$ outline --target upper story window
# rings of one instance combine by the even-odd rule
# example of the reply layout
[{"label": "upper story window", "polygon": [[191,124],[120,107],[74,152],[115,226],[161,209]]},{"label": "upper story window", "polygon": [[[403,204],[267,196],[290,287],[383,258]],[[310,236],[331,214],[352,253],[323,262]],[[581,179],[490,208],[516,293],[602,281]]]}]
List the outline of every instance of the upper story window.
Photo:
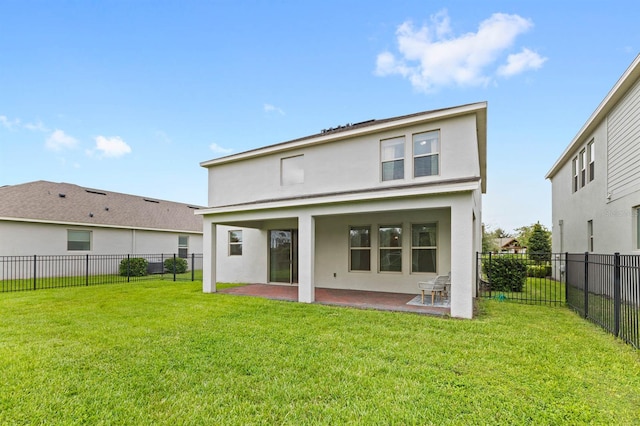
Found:
[{"label": "upper story window", "polygon": [[84,230],[68,230],[67,250],[72,251],[91,251],[91,241],[92,231]]},{"label": "upper story window", "polygon": [[382,179],[384,181],[402,179],[404,178],[404,166],[405,144],[405,139],[404,136],[391,139],[381,140],[381,147]]},{"label": "upper story window", "polygon": [[437,129],[436,131],[432,131],[413,135],[413,148],[414,170],[414,177],[439,175],[439,135],[440,133]]},{"label": "upper story window", "polygon": [[304,183],[304,155],[300,155],[281,159],[281,185],[286,186]]},{"label": "upper story window", "polygon": [[575,192],[578,190],[578,157],[574,157],[572,161],[572,191]]},{"label": "upper story window", "polygon": [[593,140],[587,144],[587,151],[588,173],[588,181],[590,182],[594,180],[595,164],[595,153],[594,142]]},{"label": "upper story window", "polygon": [[350,229],[350,271],[370,271],[371,255],[371,226],[352,226]]},{"label": "upper story window", "polygon": [[188,236],[180,235],[178,238],[178,256],[181,258],[187,258],[188,256],[188,244],[189,238]]},{"label": "upper story window", "polygon": [[584,149],[580,152],[579,156],[580,166],[580,187],[584,187],[584,186],[586,182],[586,152]]},{"label": "upper story window", "polygon": [[231,256],[238,255],[242,255],[243,238],[241,230],[233,230],[229,232],[229,255]]}]

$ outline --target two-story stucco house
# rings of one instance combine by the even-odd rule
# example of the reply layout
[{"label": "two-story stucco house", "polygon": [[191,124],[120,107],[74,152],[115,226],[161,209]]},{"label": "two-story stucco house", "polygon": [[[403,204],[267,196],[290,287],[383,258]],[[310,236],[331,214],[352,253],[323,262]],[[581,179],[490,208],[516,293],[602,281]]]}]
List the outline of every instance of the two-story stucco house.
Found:
[{"label": "two-story stucco house", "polygon": [[552,184],[553,252],[586,252],[631,254],[640,252],[640,56],[638,56],[603,100],[546,175]]},{"label": "two-story stucco house", "polygon": [[298,284],[298,302],[314,302],[316,287],[417,294],[417,282],[451,272],[451,316],[469,318],[473,315],[475,253],[481,249],[481,200],[486,184],[486,102],[346,125],[326,130],[318,134],[201,163],[209,172],[209,207],[198,211],[204,218],[204,292],[216,292],[216,281]]},{"label": "two-story stucco house", "polygon": [[104,254],[177,254],[182,257],[202,252],[202,218],[193,214],[198,207],[185,204],[98,189],[87,188],[72,184],[43,181],[36,181],[27,183],[0,187],[0,256]]}]

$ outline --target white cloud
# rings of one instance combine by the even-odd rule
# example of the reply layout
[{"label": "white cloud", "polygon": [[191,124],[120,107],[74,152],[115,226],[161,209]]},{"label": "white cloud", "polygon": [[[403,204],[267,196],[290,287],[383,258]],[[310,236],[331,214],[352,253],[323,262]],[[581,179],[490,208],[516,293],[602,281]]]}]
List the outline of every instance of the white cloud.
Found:
[{"label": "white cloud", "polygon": [[280,108],[270,104],[265,103],[263,109],[264,107],[264,111],[268,113],[271,112],[276,112],[280,114],[281,115],[285,115],[284,111]]},{"label": "white cloud", "polygon": [[76,139],[66,134],[61,130],[57,129],[52,132],[45,142],[45,146],[49,149],[55,151],[59,151],[63,149],[70,149],[75,147],[78,143]]},{"label": "white cloud", "polygon": [[25,129],[33,131],[48,132],[49,132],[49,129],[40,121],[33,123],[25,123],[23,126]]},{"label": "white cloud", "polygon": [[233,152],[233,149],[229,148],[226,148],[222,147],[215,143],[212,143],[209,147],[214,153],[219,154],[229,154]]},{"label": "white cloud", "polygon": [[[531,21],[516,15],[496,13],[489,18],[481,22],[477,32],[453,36],[447,11],[443,10],[432,16],[430,24],[416,29],[411,21],[406,21],[398,27],[396,32],[399,56],[387,51],[378,54],[375,73],[380,76],[384,76],[398,74],[408,79],[416,89],[428,92],[444,86],[485,86],[492,80],[487,70],[491,65],[498,61],[501,55],[513,45],[517,36],[529,30],[534,25]],[[528,67],[522,68],[520,72],[533,68],[534,62],[530,62]]]},{"label": "white cloud", "polygon": [[517,54],[510,54],[507,59],[507,64],[499,67],[497,73],[502,76],[509,77],[523,72],[530,69],[539,69],[546,62],[548,58],[543,57],[536,53],[524,47],[521,52]]},{"label": "white cloud", "polygon": [[114,137],[97,136],[95,139],[96,143],[96,149],[101,152],[103,157],[110,157],[114,158],[122,156],[131,152],[132,151],[131,147],[120,138],[116,136]]},{"label": "white cloud", "polygon": [[15,128],[13,127],[19,126],[21,120],[17,119],[12,120],[7,117],[8,116],[0,115],[0,125],[1,125],[7,129],[12,130]]}]

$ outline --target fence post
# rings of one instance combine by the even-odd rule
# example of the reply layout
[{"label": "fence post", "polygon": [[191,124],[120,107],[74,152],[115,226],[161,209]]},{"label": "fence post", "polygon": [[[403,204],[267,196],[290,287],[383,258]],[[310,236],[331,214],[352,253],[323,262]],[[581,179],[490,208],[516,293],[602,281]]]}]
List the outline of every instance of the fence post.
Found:
[{"label": "fence post", "polygon": [[89,254],[86,254],[86,267],[85,272],[86,270],[85,279],[86,277],[85,282],[86,286],[89,286]]},{"label": "fence post", "polygon": [[174,252],[173,257],[173,280],[175,283],[176,279],[176,255]]},{"label": "fence post", "polygon": [[614,334],[617,338],[619,336],[620,322],[621,298],[621,290],[620,267],[620,253],[616,252],[614,255]]},{"label": "fence post", "polygon": [[37,273],[37,255],[34,255],[33,260],[34,258],[33,277],[33,290],[37,290],[37,281],[36,277]]},{"label": "fence post", "polygon": [[[569,273],[568,275],[569,267],[569,253],[565,251],[564,256],[565,256],[564,261],[564,270],[565,292],[565,301],[568,305],[569,301]],[[561,266],[562,264],[562,259],[561,261]]]},{"label": "fence post", "polygon": [[492,276],[491,278],[492,272],[492,253],[490,250],[489,255],[489,259],[488,263],[489,267],[487,276],[488,280],[489,294],[489,298],[493,297],[492,296]]},{"label": "fence post", "polygon": [[588,271],[589,257],[589,253],[585,251],[584,266],[584,317],[588,319]]},{"label": "fence post", "polygon": [[192,253],[191,258],[191,280],[194,281],[194,275],[195,259],[195,255],[196,254]]},{"label": "fence post", "polygon": [[127,281],[129,284],[130,280],[130,254],[127,254]]}]

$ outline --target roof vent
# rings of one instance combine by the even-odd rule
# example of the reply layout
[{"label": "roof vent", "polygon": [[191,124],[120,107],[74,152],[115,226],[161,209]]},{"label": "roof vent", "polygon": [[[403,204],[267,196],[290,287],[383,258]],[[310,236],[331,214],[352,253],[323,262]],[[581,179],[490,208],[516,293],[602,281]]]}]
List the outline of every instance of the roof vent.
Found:
[{"label": "roof vent", "polygon": [[105,207],[105,211],[109,211],[109,207]]},{"label": "roof vent", "polygon": [[89,217],[93,217],[94,215],[91,211],[89,214]]},{"label": "roof vent", "polygon": [[150,199],[144,198],[144,201],[152,203],[159,203],[159,201]]},{"label": "roof vent", "polygon": [[90,190],[86,189],[85,191],[88,193],[96,194],[101,195],[107,195],[106,193],[98,191]]},{"label": "roof vent", "polygon": [[58,196],[61,198],[65,198],[66,196],[67,195],[63,193],[59,193]]}]

